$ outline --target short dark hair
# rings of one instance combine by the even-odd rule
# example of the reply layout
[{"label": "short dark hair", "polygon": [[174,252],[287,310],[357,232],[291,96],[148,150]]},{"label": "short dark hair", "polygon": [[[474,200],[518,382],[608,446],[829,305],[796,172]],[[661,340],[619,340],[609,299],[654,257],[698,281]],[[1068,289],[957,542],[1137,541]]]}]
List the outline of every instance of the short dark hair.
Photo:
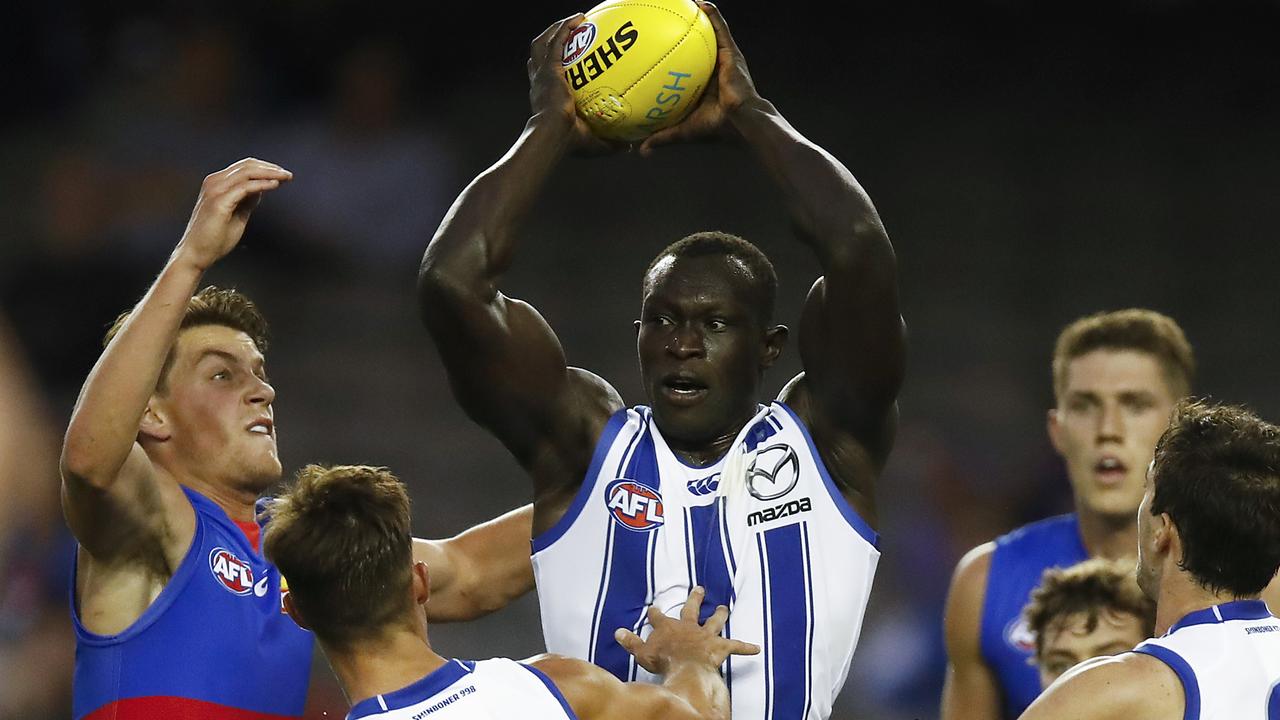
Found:
[{"label": "short dark hair", "polygon": [[644,272],[644,281],[646,289],[649,278],[655,267],[666,257],[689,258],[721,255],[736,259],[747,269],[757,290],[761,296],[763,318],[767,321],[772,318],[777,291],[778,279],[773,265],[766,255],[752,243],[736,235],[719,231],[704,231],[689,235],[670,244],[654,257]]},{"label": "short dark hair", "polygon": [[264,552],[285,577],[294,603],[317,637],[330,646],[349,647],[352,641],[374,637],[412,609],[412,538],[410,532],[410,501],[401,481],[385,468],[362,466],[333,466],[309,465],[298,472],[294,485],[268,505],[269,517],[263,537]]},{"label": "short dark hair", "polygon": [[1166,380],[1176,396],[1181,397],[1190,394],[1196,368],[1193,350],[1182,329],[1172,318],[1152,310],[1136,308],[1098,313],[1077,319],[1062,330],[1056,342],[1052,363],[1052,370],[1055,395],[1060,398],[1065,389],[1068,365],[1070,361],[1096,350],[1133,350],[1153,356],[1162,367]]},{"label": "short dark hair", "polygon": [[1241,407],[1184,399],[1175,410],[1171,423],[1159,440],[1155,450],[1152,480],[1155,491],[1149,511],[1154,515],[1168,513],[1180,536],[1183,554],[1179,566],[1212,592],[1227,592],[1238,598],[1260,594],[1280,569],[1280,429]]},{"label": "short dark hair", "polygon": [[1155,614],[1155,603],[1144,595],[1137,584],[1132,565],[1122,566],[1116,562],[1100,558],[1094,558],[1066,568],[1051,568],[1044,571],[1040,585],[1033,591],[1030,602],[1024,610],[1024,615],[1035,638],[1037,658],[1043,655],[1046,632],[1074,614],[1087,614],[1086,631],[1091,632],[1096,628],[1101,613],[1106,610],[1133,615],[1141,621],[1148,637],[1154,632]]},{"label": "short dark hair", "polygon": [[[259,352],[266,354],[269,338],[269,329],[267,321],[253,301],[235,289],[222,289],[215,286],[207,286],[190,298],[180,328],[185,329],[193,327],[212,325],[222,326],[243,332],[252,339]],[[130,309],[118,315],[104,336],[103,347],[107,346],[134,312]],[[168,372],[174,358],[172,348],[166,358],[160,377],[157,389],[163,393]]]}]

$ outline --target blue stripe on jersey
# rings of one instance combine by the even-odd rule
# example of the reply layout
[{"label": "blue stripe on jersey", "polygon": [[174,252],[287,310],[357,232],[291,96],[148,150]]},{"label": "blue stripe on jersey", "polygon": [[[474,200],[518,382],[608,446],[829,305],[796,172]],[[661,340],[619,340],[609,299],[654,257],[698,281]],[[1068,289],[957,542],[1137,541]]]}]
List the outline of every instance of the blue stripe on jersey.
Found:
[{"label": "blue stripe on jersey", "polygon": [[775,401],[791,418],[805,439],[809,450],[825,486],[834,504],[844,518],[855,531],[873,547],[878,548],[878,534],[858,514],[850,505],[832,479],[819,452],[816,447],[806,425],[799,418],[791,408],[779,401]]},{"label": "blue stripe on jersey", "polygon": [[771,577],[767,568],[768,560],[765,548],[763,535],[758,533],[756,537],[758,548],[758,552],[762,582],[762,602],[763,632],[761,654],[762,658],[764,691],[765,700],[764,705],[764,720],[773,720],[772,686],[771,684],[773,668],[772,659],[772,616],[770,604],[771,598]]},{"label": "blue stripe on jersey", "polygon": [[588,470],[572,504],[561,518],[550,528],[531,540],[533,554],[542,551],[558,540],[572,525],[594,491],[594,482],[615,439],[626,423],[628,416],[627,408],[623,408],[614,413],[607,423],[598,441]]},{"label": "blue stripe on jersey", "polygon": [[[602,587],[603,601],[599,604],[596,618],[593,622],[593,647],[590,656],[592,662],[625,681],[631,677],[633,657],[614,639],[614,631],[621,627],[635,627],[636,618],[642,618],[646,607],[652,602],[651,577],[653,573],[654,539],[661,527],[643,531],[615,531],[616,522],[609,521],[609,547],[606,566],[607,579]],[[630,457],[623,455],[616,477],[629,479],[652,490],[659,491],[656,455],[652,435],[642,429],[639,442],[629,447]]]},{"label": "blue stripe on jersey", "polygon": [[1175,672],[1181,681],[1184,691],[1185,708],[1182,720],[1198,720],[1200,716],[1200,696],[1198,682],[1194,671],[1188,663],[1177,653],[1165,647],[1152,644],[1144,643],[1135,648],[1134,652],[1145,654],[1155,658],[1163,662]]},{"label": "blue stripe on jersey", "polygon": [[807,556],[802,524],[794,524],[767,531],[758,537],[763,546],[761,550],[762,563],[768,580],[766,606],[769,619],[768,642],[771,650],[767,662],[773,687],[771,720],[803,720],[809,700],[809,678],[812,671],[810,654],[811,618]]},{"label": "blue stripe on jersey", "polygon": [[521,663],[521,665],[541,680],[548,689],[557,699],[564,711],[567,717],[571,720],[577,720],[577,716],[558,687],[552,682],[548,676],[539,669],[532,665],[528,665]]},{"label": "blue stripe on jersey", "polygon": [[803,717],[808,718],[812,704],[814,640],[815,622],[813,579],[813,567],[810,550],[810,539],[808,531],[808,521],[801,524],[803,536],[803,556],[807,593],[807,609],[809,621],[809,629],[806,647],[806,702]]},{"label": "blue stripe on jersey", "polygon": [[452,660],[413,683],[393,692],[364,699],[353,705],[347,716],[347,720],[352,720],[393,710],[401,709],[423,701],[441,692],[475,669],[473,663],[469,668],[457,660]]},{"label": "blue stripe on jersey", "polygon": [[1268,618],[1271,614],[1265,602],[1261,600],[1240,600],[1220,604],[1189,613],[1173,624],[1165,634],[1167,636],[1184,627],[1203,624],[1211,624],[1234,620],[1254,620]]},{"label": "blue stripe on jersey", "polygon": [[699,622],[705,622],[719,604],[731,607],[734,598],[733,575],[730,569],[729,556],[724,545],[724,536],[720,517],[723,498],[716,498],[711,505],[688,508],[694,553],[695,570],[694,577],[697,583],[702,585],[706,592],[699,614]]}]

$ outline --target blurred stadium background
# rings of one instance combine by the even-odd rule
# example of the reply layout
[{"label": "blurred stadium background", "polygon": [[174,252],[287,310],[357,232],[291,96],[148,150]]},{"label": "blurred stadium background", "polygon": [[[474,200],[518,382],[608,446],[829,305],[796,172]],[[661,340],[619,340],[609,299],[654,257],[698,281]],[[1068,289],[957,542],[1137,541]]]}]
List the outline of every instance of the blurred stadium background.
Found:
[{"label": "blurred stadium background", "polygon": [[[274,325],[269,361],[286,474],[310,461],[387,464],[412,486],[418,534],[445,536],[529,500],[526,483],[506,452],[458,411],[416,313],[413,288],[420,253],[455,193],[506,149],[526,120],[526,44],[550,22],[587,6],[559,0],[506,5],[420,3],[410,7],[337,1],[85,3],[51,0],[10,6],[0,31],[0,75],[10,108],[0,117],[0,685],[0,718],[66,718],[73,642],[65,607],[72,549],[57,506],[56,452],[69,412],[107,324],[141,295],[181,234],[203,176],[249,154],[278,162],[297,175],[258,209],[242,246],[207,277],[252,294]],[[762,91],[802,131],[846,162],[875,199],[897,249],[911,351],[899,439],[881,487],[883,556],[864,633],[835,716],[843,720],[935,718],[942,676],[941,605],[950,571],[963,551],[1016,525],[1069,507],[1067,482],[1043,432],[1052,341],[1061,325],[1084,313],[1141,304],[1169,313],[1184,325],[1202,364],[1198,391],[1280,417],[1277,210],[1280,206],[1279,3],[1145,2],[1024,3],[980,0],[934,8],[919,4],[721,2],[722,9]],[[535,304],[557,329],[571,361],[610,378],[630,402],[640,402],[632,329],[644,264],[667,242],[699,229],[726,229],[758,242],[773,259],[781,277],[780,318],[792,324],[817,265],[789,235],[783,211],[762,174],[731,146],[668,148],[649,162],[633,156],[566,161],[527,223],[528,238],[504,289]],[[542,649],[536,601],[528,599],[477,624],[433,628],[436,647],[459,656],[529,655]],[[321,664],[310,715],[340,717],[346,706]],[[799,368],[794,345],[768,381],[773,392]]]}]

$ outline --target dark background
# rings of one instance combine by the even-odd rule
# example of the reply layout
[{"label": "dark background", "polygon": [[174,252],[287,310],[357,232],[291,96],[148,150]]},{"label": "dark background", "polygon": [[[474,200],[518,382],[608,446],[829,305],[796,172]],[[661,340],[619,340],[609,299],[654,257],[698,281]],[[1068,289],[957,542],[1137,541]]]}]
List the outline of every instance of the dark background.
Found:
[{"label": "dark background", "polygon": [[[204,175],[250,154],[280,163],[297,175],[259,207],[241,247],[207,275],[210,282],[237,286],[258,300],[275,328],[269,359],[286,474],[311,461],[387,464],[411,485],[418,535],[446,536],[529,500],[527,483],[501,447],[459,413],[417,316],[412,288],[421,251],[454,196],[513,142],[528,113],[524,62],[529,41],[552,21],[586,7],[564,2],[386,4],[299,0],[261,3],[25,3],[4,11],[0,129],[0,350],[26,359],[0,376],[1,431],[26,440],[7,447],[0,549],[0,717],[64,718],[72,643],[65,608],[68,544],[57,509],[56,445],[107,323],[140,297],[180,236]],[[882,562],[863,635],[836,718],[934,718],[942,676],[941,603],[952,567],[965,550],[1023,522],[1070,507],[1066,480],[1044,434],[1052,343],[1061,326],[1084,313],[1130,306],[1157,308],[1182,322],[1202,364],[1198,392],[1252,405],[1270,420],[1280,417],[1276,223],[1280,56],[1278,3],[1146,2],[900,4],[724,2],[720,4],[761,90],[803,133],[845,161],[875,200],[897,250],[911,347],[899,440],[881,487]],[[526,239],[503,289],[536,305],[558,332],[570,360],[610,379],[631,403],[640,402],[632,329],[643,266],[666,243],[695,230],[722,229],[753,239],[772,257],[781,278],[779,317],[792,325],[817,264],[790,235],[781,205],[764,175],[738,147],[670,147],[651,160],[630,156],[564,161],[525,225]],[[528,655],[542,649],[536,601],[529,598],[481,622],[431,631],[440,651],[461,656]],[[320,665],[313,713],[345,713],[341,697]],[[767,387],[775,392],[798,368],[794,342]]]}]

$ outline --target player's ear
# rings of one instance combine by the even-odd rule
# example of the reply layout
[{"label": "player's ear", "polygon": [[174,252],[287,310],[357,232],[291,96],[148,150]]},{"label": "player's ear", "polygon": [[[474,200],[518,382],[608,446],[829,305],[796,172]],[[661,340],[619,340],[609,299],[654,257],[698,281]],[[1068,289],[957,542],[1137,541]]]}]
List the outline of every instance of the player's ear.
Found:
[{"label": "player's ear", "polygon": [[1048,409],[1046,417],[1046,428],[1050,441],[1056,452],[1060,455],[1064,453],[1061,435],[1062,430],[1058,411],[1056,407]]},{"label": "player's ear", "polygon": [[423,605],[428,601],[430,593],[430,587],[428,566],[425,562],[419,561],[413,564],[411,584],[416,604]]},{"label": "player's ear", "polygon": [[300,627],[305,630],[310,630],[309,626],[303,618],[297,608],[292,598],[292,594],[285,592],[282,598],[283,608],[292,620]]},{"label": "player's ear", "polygon": [[1182,550],[1180,536],[1176,527],[1168,513],[1161,513],[1152,517],[1154,545],[1159,552],[1172,554],[1181,564],[1182,558]]},{"label": "player's ear", "polygon": [[157,396],[153,395],[147,405],[139,425],[140,434],[152,440],[161,441],[168,440],[171,436],[171,431],[168,422],[168,414],[162,403]]},{"label": "player's ear", "polygon": [[761,361],[762,367],[768,368],[772,366],[780,356],[785,346],[789,333],[787,326],[779,324],[767,329],[765,335],[764,351]]}]

